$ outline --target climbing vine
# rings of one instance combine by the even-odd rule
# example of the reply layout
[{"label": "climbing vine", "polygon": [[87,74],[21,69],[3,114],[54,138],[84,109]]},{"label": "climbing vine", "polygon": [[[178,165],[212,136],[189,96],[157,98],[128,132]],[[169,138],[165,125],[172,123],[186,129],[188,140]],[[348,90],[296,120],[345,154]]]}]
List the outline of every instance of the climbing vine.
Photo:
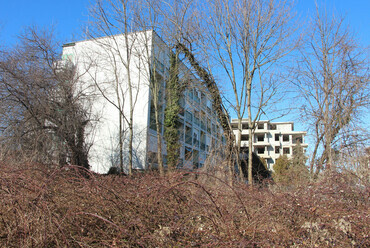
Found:
[{"label": "climbing vine", "polygon": [[183,87],[179,79],[179,69],[178,54],[176,50],[176,53],[172,53],[170,59],[170,63],[169,76],[168,80],[166,84],[166,103],[165,112],[164,127],[165,125],[164,137],[167,144],[167,164],[169,169],[172,170],[176,167],[179,161],[179,152],[180,146],[179,139],[179,135],[178,131],[180,122],[179,121],[179,116],[181,108],[180,105],[180,98],[182,94]]}]

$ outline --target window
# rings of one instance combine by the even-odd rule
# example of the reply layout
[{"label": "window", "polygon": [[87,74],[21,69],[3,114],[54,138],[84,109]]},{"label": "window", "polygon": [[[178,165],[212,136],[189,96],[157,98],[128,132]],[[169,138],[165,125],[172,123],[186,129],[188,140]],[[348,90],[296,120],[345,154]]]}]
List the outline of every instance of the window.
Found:
[{"label": "window", "polygon": [[182,93],[181,96],[179,100],[179,104],[181,107],[185,107],[185,101],[184,96]]},{"label": "window", "polygon": [[195,168],[199,168],[199,163],[198,165],[199,161],[199,151],[197,150],[193,150],[193,165]]},{"label": "window", "polygon": [[233,130],[237,130],[238,128],[238,124],[236,123],[231,123],[231,126]]},{"label": "window", "polygon": [[226,143],[226,139],[223,135],[221,139],[223,145],[227,144]]},{"label": "window", "polygon": [[289,135],[283,135],[283,140],[284,142],[288,142],[289,140]]},{"label": "window", "polygon": [[185,143],[191,145],[192,145],[192,128],[188,126],[186,126],[185,129]]},{"label": "window", "polygon": [[275,134],[275,141],[279,141],[280,137],[280,134]]},{"label": "window", "polygon": [[158,162],[158,158],[157,153],[153,152],[150,152],[149,150],[147,157],[148,163],[152,165],[155,164],[159,163]]},{"label": "window", "polygon": [[264,135],[258,135],[257,138],[258,143],[259,142],[263,142],[264,140]]},{"label": "window", "polygon": [[203,152],[205,150],[206,144],[205,145],[206,141],[206,137],[205,132],[201,131],[200,134],[200,148]]},{"label": "window", "polygon": [[199,126],[200,125],[199,112],[200,111],[194,111],[194,124],[195,124]]},{"label": "window", "polygon": [[280,148],[281,147],[277,146],[275,148],[275,154],[280,154]]},{"label": "window", "polygon": [[198,140],[199,136],[199,131],[194,129],[193,138],[193,145],[197,147],[199,146],[199,138]]},{"label": "window", "polygon": [[201,93],[201,104],[204,108],[206,104],[206,97],[204,93],[202,91]]},{"label": "window", "polygon": [[185,114],[185,120],[190,123],[192,122],[192,117],[193,119],[192,113],[191,113],[188,111],[186,111]]},{"label": "window", "polygon": [[265,147],[258,147],[257,150],[257,154],[264,154],[265,150]]},{"label": "window", "polygon": [[211,122],[210,118],[207,118],[207,132],[210,133],[211,133]]},{"label": "window", "polygon": [[185,111],[183,107],[180,107],[180,112],[179,112],[181,116],[184,116]]},{"label": "window", "polygon": [[197,90],[194,90],[194,99],[196,103],[200,103],[200,101],[199,94]]},{"label": "window", "polygon": [[192,149],[188,147],[185,147],[185,160],[191,160],[192,158]]},{"label": "window", "polygon": [[242,129],[248,129],[249,127],[248,123],[243,123],[242,125]]},{"label": "window", "polygon": [[206,128],[206,124],[205,115],[204,111],[201,111],[200,116],[200,124],[202,129],[205,130]]},{"label": "window", "polygon": [[193,100],[193,89],[189,89],[188,88],[187,93],[189,100]]},{"label": "window", "polygon": [[157,59],[155,59],[155,65],[159,70],[161,73],[164,73],[165,66],[162,64],[164,63],[162,63]]},{"label": "window", "polygon": [[290,154],[290,148],[283,148],[283,154]]},{"label": "window", "polygon": [[276,129],[276,124],[270,124],[270,130],[276,130],[277,128]]},{"label": "window", "polygon": [[258,125],[258,129],[264,129],[264,123],[259,123]]},{"label": "window", "polygon": [[241,136],[241,140],[244,141],[248,141],[249,135],[244,135],[246,134],[242,135]]}]

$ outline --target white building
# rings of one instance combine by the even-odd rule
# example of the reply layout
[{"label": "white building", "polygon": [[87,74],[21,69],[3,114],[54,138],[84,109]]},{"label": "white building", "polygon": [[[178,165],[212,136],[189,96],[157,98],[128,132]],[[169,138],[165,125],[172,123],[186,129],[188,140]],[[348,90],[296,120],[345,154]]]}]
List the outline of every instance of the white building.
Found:
[{"label": "white building", "polygon": [[[253,146],[252,150],[259,156],[265,159],[269,170],[272,170],[276,159],[282,155],[287,155],[288,158],[292,157],[293,152],[293,148],[299,142],[304,149],[309,145],[305,143],[305,136],[307,132],[303,131],[294,131],[294,122],[281,122],[259,121],[256,124],[256,128],[253,137]],[[242,122],[241,145],[242,149],[248,150],[248,143],[248,120],[243,118]],[[233,119],[231,123],[234,134],[238,137],[238,119]]]},{"label": "white building", "polygon": [[[130,79],[132,87],[133,124],[134,134],[134,169],[145,169],[156,163],[157,141],[153,111],[151,105],[152,93],[150,89],[150,70],[154,68],[162,81],[164,86],[168,75],[170,55],[171,51],[154,31],[143,31],[88,40],[65,44],[63,48],[63,59],[68,60],[76,65],[78,71],[81,75],[78,86],[83,93],[92,96],[92,113],[97,119],[95,127],[90,127],[86,132],[88,141],[92,144],[89,153],[89,161],[94,171],[105,172],[112,166],[118,166],[120,120],[120,107],[124,115],[128,119],[131,104],[128,83]],[[212,144],[217,144],[221,139],[221,129],[215,113],[212,109],[212,103],[205,90],[182,63],[180,69],[180,80],[185,80],[188,85],[180,102],[183,110],[180,116],[181,125],[180,130],[180,166],[200,166],[204,164]],[[122,124],[125,136],[127,134],[128,120],[124,119]],[[128,159],[127,152],[127,137],[124,149],[126,164]],[[164,163],[166,161],[166,147],[163,142]],[[163,110],[161,116],[163,124],[164,115]],[[164,100],[164,87],[161,96]]]}]

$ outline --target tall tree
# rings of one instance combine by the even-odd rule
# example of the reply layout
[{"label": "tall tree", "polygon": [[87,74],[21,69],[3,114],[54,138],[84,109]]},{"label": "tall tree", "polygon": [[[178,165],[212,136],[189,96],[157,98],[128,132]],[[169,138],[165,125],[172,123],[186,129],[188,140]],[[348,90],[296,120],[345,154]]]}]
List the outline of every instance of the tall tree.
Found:
[{"label": "tall tree", "polygon": [[[277,81],[276,65],[296,47],[297,43],[293,41],[294,29],[291,23],[293,19],[292,6],[288,1],[281,0],[265,0],[239,1],[213,0],[207,2],[204,11],[209,18],[200,24],[203,32],[197,40],[198,46],[208,59],[209,71],[221,78],[220,71],[224,77],[222,83],[226,83],[232,90],[233,100],[231,105],[238,118],[238,126],[236,152],[236,157],[239,158],[241,141],[242,119],[246,114],[248,119],[249,139],[248,170],[248,181],[252,184],[252,154],[253,138],[256,122],[267,110],[269,104],[273,106],[273,101],[281,98],[276,94],[278,89],[282,89],[282,77]],[[241,178],[243,177],[241,168],[239,168]],[[240,167],[241,163],[237,158],[237,163]]]},{"label": "tall tree", "polygon": [[90,99],[79,92],[76,86],[79,78],[74,66],[67,60],[62,60],[60,54],[60,46],[56,41],[51,30],[39,30],[34,27],[26,30],[20,38],[20,44],[12,50],[3,52],[0,62],[0,100],[2,105],[7,107],[0,113],[3,127],[1,137],[11,151],[25,152],[29,159],[33,160],[32,153],[37,161],[45,163],[58,163],[62,165],[68,162],[89,169],[88,154],[89,146],[85,138],[85,127],[90,124],[91,118],[88,104],[82,105],[82,102],[88,103]]},{"label": "tall tree", "polygon": [[317,6],[317,12],[313,24],[312,29],[304,46],[301,51],[300,61],[298,61],[297,76],[296,83],[304,103],[301,108],[301,112],[302,116],[306,121],[314,134],[314,148],[310,160],[310,169],[312,174],[315,163],[321,166],[325,164],[329,167],[334,166],[333,161],[334,152],[333,147],[343,145],[344,137],[351,135],[357,129],[356,120],[356,116],[364,109],[369,106],[369,61],[362,49],[350,32],[349,28],[345,26],[343,18],[337,18],[322,11]]},{"label": "tall tree", "polygon": [[[128,157],[128,174],[132,176],[134,155],[134,134],[135,130],[134,125],[134,111],[136,104],[140,86],[140,82],[133,82],[135,75],[133,75],[134,69],[145,70],[135,63],[137,51],[137,36],[133,33],[137,31],[134,23],[135,9],[133,1],[103,0],[97,0],[90,10],[91,21],[87,35],[94,40],[95,44],[100,47],[100,51],[92,51],[91,60],[95,61],[98,56],[101,61],[106,61],[107,65],[95,64],[96,68],[102,65],[101,70],[107,70],[109,67],[112,71],[108,74],[114,75],[113,79],[108,77],[105,81],[106,88],[101,87],[102,83],[101,78],[97,79],[95,74],[91,74],[91,79],[95,80],[95,84],[103,97],[113,106],[117,109],[119,116],[118,142],[119,164],[122,171],[124,168],[124,142],[127,135]],[[105,36],[108,39],[98,39]],[[113,90],[113,94],[108,93]]]}]

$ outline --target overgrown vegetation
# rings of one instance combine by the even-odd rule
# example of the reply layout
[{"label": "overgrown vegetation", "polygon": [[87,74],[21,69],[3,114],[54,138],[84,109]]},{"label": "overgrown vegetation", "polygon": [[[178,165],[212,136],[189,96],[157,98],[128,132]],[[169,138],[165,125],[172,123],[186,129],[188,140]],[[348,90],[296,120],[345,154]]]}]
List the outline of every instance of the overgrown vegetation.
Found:
[{"label": "overgrown vegetation", "polygon": [[179,81],[179,68],[178,53],[171,53],[170,62],[169,78],[166,85],[166,102],[164,122],[165,129],[164,132],[164,136],[167,146],[167,162],[168,168],[173,169],[178,165],[180,156],[179,151],[180,147],[179,138],[179,116],[181,108],[179,103],[180,99],[183,89],[183,87]]},{"label": "overgrown vegetation", "polygon": [[297,145],[293,147],[293,155],[291,159],[290,159],[285,155],[280,156],[276,161],[273,167],[274,171],[273,175],[274,181],[281,185],[290,186],[295,186],[307,183],[310,179],[309,171],[305,164],[307,159],[301,146],[299,142]]},{"label": "overgrown vegetation", "polygon": [[317,182],[288,190],[283,190],[273,187],[257,188],[239,184],[230,187],[228,183],[210,174],[172,173],[165,178],[153,173],[140,174],[132,177],[91,175],[89,179],[80,175],[76,167],[68,167],[52,169],[41,165],[28,164],[17,165],[2,163],[0,167],[0,247],[197,247],[370,247],[369,230],[369,183],[347,173],[324,172]]}]

